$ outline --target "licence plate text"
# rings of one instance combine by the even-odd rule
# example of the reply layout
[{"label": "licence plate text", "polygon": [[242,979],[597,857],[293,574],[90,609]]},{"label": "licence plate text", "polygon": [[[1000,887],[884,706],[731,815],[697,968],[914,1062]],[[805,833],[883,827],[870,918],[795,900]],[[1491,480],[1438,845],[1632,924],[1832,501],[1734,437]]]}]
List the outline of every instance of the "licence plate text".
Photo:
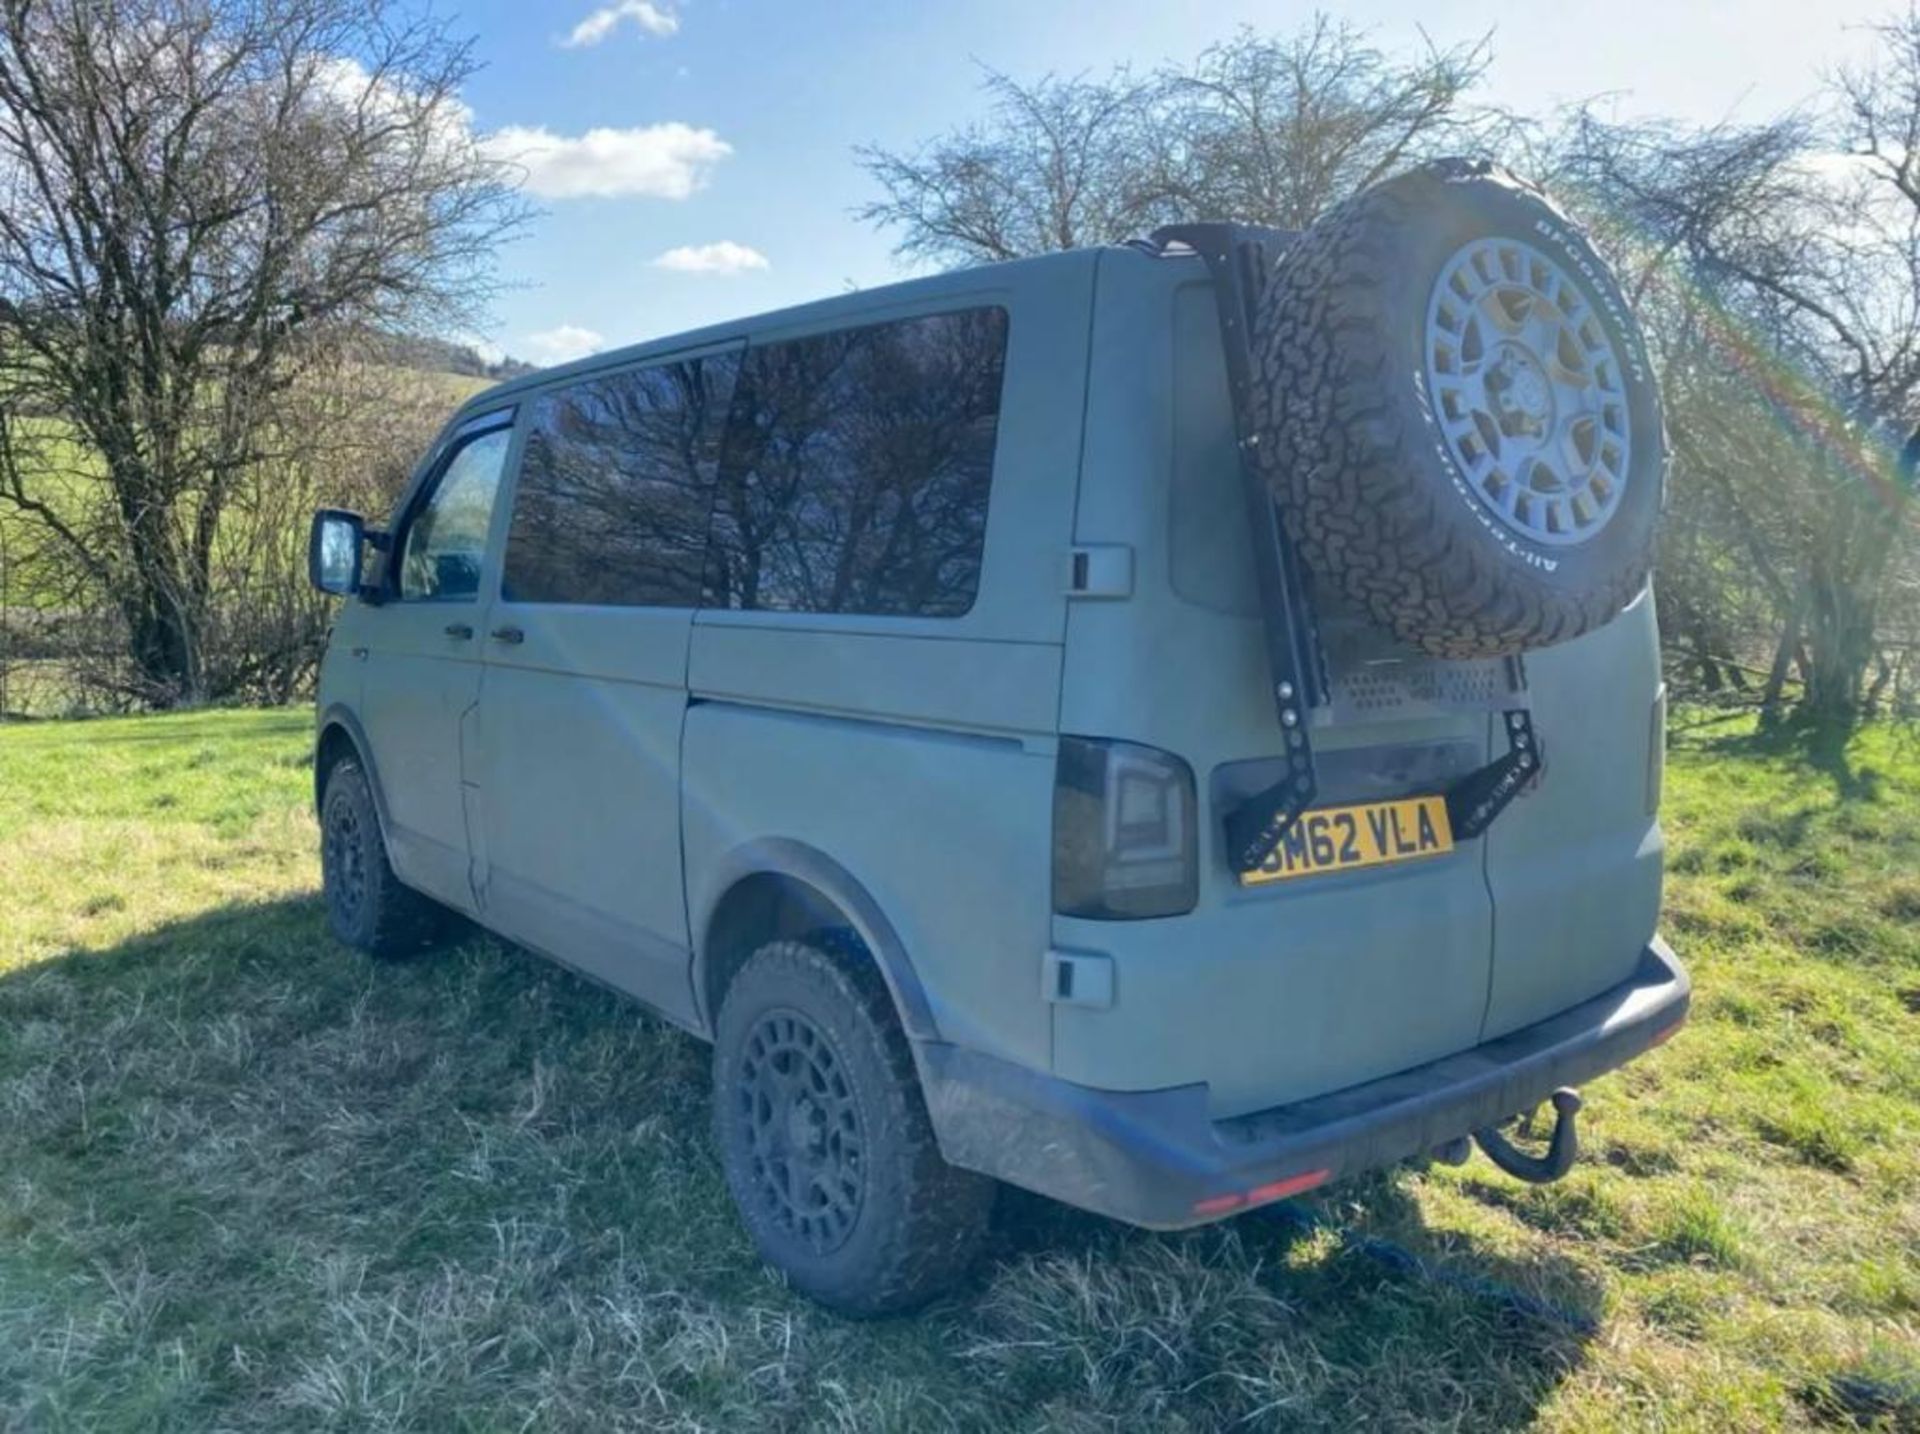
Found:
[{"label": "licence plate text", "polygon": [[1422,858],[1452,851],[1453,840],[1444,797],[1436,795],[1315,809],[1303,813],[1289,829],[1276,850],[1260,868],[1240,874],[1243,886]]}]

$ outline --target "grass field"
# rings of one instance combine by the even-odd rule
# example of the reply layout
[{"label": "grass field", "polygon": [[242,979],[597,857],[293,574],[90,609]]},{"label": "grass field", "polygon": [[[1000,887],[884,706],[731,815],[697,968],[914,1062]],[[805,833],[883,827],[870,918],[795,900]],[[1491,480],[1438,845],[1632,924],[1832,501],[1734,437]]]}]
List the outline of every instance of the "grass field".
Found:
[{"label": "grass field", "polygon": [[231,713],[0,728],[0,1429],[989,1428],[1095,1430],[1400,1427],[1593,1429],[1920,1426],[1920,744],[1885,730],[1839,745],[1763,740],[1734,723],[1677,735],[1668,789],[1672,871],[1666,928],[1697,977],[1696,1021],[1642,1064],[1588,1088],[1587,1160],[1560,1186],[1529,1189],[1485,1164],[1380,1177],[1316,1200],[1319,1226],[1268,1214],[1173,1238],[1133,1232],[1020,1196],[1004,1201],[993,1256],[974,1289],[910,1322],[846,1325],[801,1302],[758,1266],[729,1212],[708,1144],[704,1049],[556,969],[481,937],[419,964],[375,967],[328,940],[317,901],[304,713]]}]

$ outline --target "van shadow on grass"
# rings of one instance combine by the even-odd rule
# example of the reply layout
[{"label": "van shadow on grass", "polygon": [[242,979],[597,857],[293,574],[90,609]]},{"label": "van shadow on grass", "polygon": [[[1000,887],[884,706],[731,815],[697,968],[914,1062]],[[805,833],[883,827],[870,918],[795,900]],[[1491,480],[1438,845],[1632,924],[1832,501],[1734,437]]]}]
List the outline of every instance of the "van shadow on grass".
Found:
[{"label": "van shadow on grass", "polygon": [[[100,952],[50,960],[0,977],[0,1385],[24,1391],[26,1420],[269,1428],[291,1423],[606,1426],[650,1420],[742,1428],[837,1422],[852,1428],[1350,1426],[1359,1421],[1522,1427],[1586,1354],[1581,1334],[1473,1289],[1383,1266],[1337,1234],[1259,1215],[1183,1235],[1138,1232],[1010,1190],[976,1285],[915,1319],[854,1325],[812,1308],[763,1270],[734,1220],[708,1142],[707,1050],[597,987],[482,936],[413,963],[373,964],[328,939],[316,900],[226,908]],[[1331,1220],[1474,1278],[1538,1294],[1597,1319],[1603,1292],[1573,1263],[1427,1229],[1401,1175],[1340,1187],[1319,1205]]]},{"label": "van shadow on grass", "polygon": [[[1759,758],[1774,762],[1786,762],[1825,776],[1836,798],[1843,802],[1876,802],[1883,797],[1884,774],[1877,769],[1857,764],[1850,749],[1858,729],[1842,722],[1790,718],[1765,726],[1749,727],[1741,714],[1731,714],[1673,731],[1673,748],[1694,747],[1714,760],[1739,761]],[[1722,721],[1741,721],[1741,731],[1713,734],[1710,729]]]}]

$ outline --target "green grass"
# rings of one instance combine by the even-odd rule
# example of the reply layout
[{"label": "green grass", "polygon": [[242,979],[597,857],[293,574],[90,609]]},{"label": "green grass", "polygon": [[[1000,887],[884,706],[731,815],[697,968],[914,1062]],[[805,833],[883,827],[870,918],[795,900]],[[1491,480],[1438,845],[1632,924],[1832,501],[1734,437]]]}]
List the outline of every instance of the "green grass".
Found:
[{"label": "green grass", "polygon": [[[415,965],[373,966],[329,941],[316,900],[304,713],[228,713],[0,728],[0,1429],[989,1428],[1095,1430],[1391,1427],[1720,1429],[1920,1425],[1920,747],[1886,730],[1842,748],[1712,726],[1677,738],[1667,802],[1673,868],[1665,927],[1697,976],[1697,1019],[1671,1045],[1587,1090],[1586,1160],[1565,1183],[1535,1190],[1474,1163],[1341,1186],[1314,1205],[1336,1230],[1262,1215],[1179,1237],[1137,1233],[1021,1196],[1005,1201],[991,1257],[974,1288],[914,1320],[855,1326],[821,1314],[760,1268],[731,1217],[708,1145],[704,1050],[595,988],[483,937]],[[1414,1251],[1439,1279],[1368,1258],[1358,1235]],[[1572,1312],[1596,1328],[1515,1311],[1493,1285]]]}]

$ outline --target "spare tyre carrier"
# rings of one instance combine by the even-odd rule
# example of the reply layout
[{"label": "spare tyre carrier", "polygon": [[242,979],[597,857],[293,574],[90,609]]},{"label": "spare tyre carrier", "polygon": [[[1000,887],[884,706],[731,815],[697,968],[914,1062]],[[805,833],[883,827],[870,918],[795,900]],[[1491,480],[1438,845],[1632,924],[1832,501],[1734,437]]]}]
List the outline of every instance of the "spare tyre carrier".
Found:
[{"label": "spare tyre carrier", "polygon": [[[1282,522],[1276,499],[1249,456],[1260,438],[1252,420],[1252,335],[1262,288],[1296,233],[1232,222],[1169,225],[1156,229],[1141,246],[1159,258],[1192,252],[1208,266],[1217,305],[1262,611],[1271,695],[1288,750],[1284,777],[1225,813],[1228,860],[1237,874],[1255,871],[1268,861],[1318,793],[1311,729],[1331,717],[1333,688],[1309,579]],[[1506,680],[1491,709],[1499,713],[1507,749],[1494,760],[1458,779],[1444,795],[1454,840],[1475,839],[1541,773],[1543,757],[1533,726],[1523,658],[1503,657]]]}]

